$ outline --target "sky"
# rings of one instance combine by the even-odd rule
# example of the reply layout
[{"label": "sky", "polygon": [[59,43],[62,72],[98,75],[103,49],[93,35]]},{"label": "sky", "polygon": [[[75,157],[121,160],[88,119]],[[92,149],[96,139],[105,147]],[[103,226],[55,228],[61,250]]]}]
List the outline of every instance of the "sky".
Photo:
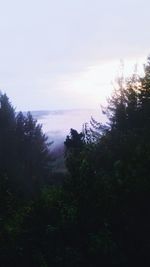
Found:
[{"label": "sky", "polygon": [[149,15],[150,5],[150,0],[54,0],[21,0],[6,0],[0,2],[0,88],[2,92],[6,92],[14,106],[19,110],[52,110],[61,109],[96,108],[102,103],[104,103],[106,97],[110,95],[112,88],[112,83],[118,73],[120,60],[124,60],[126,73],[132,72],[134,63],[142,64],[150,53],[150,40],[149,27],[150,19]]}]

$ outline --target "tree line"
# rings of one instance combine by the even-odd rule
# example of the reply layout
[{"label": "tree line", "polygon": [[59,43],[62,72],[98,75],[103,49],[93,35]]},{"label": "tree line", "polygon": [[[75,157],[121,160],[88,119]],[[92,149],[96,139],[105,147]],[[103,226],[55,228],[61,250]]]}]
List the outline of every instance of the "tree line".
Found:
[{"label": "tree line", "polygon": [[52,177],[51,167],[52,158],[46,136],[43,134],[41,126],[33,119],[29,112],[26,117],[23,113],[16,114],[6,95],[1,94],[0,99],[0,203],[0,258],[1,266],[62,267],[74,267],[85,266],[89,267],[108,266],[119,266],[123,267],[140,265],[149,266],[150,236],[150,212],[149,208],[150,200],[150,64],[149,57],[144,67],[144,75],[141,77],[135,73],[131,78],[125,79],[121,77],[118,81],[118,85],[113,95],[108,102],[108,106],[102,110],[107,115],[108,123],[102,124],[92,117],[90,125],[85,124],[82,132],[78,133],[75,129],[71,129],[70,135],[66,137],[65,146],[65,161],[68,172],[60,185],[50,182]]}]

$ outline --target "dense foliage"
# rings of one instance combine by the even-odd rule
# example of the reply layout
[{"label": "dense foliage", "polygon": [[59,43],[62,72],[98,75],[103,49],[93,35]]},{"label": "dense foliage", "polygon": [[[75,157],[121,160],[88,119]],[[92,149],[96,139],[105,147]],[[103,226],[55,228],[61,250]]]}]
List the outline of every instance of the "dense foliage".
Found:
[{"label": "dense foliage", "polygon": [[[65,142],[65,156],[68,173],[62,185],[54,185],[48,186],[46,178],[50,175],[50,159],[45,135],[42,134],[41,127],[35,122],[29,113],[26,118],[22,113],[16,115],[6,96],[1,94],[0,100],[1,104],[0,113],[0,197],[0,226],[0,235],[1,239],[0,250],[1,266],[18,266],[45,267],[50,266],[63,267],[74,267],[85,266],[89,267],[108,266],[150,266],[149,256],[150,246],[150,212],[149,208],[150,200],[150,78],[150,58],[145,66],[145,73],[143,77],[134,74],[129,80],[119,79],[117,88],[108,103],[108,107],[104,111],[110,121],[106,125],[96,122],[92,117],[91,126],[85,125],[81,134],[72,129]],[[27,194],[23,194],[25,189]],[[19,203],[18,199],[23,199]]]},{"label": "dense foliage", "polygon": [[35,186],[46,178],[49,172],[50,156],[49,149],[47,141],[47,137],[42,133],[41,126],[35,121],[29,112],[26,116],[21,113],[16,114],[8,98],[5,94],[1,94],[0,97],[0,174],[2,177],[6,176],[12,189],[24,194],[28,194],[35,192]]}]

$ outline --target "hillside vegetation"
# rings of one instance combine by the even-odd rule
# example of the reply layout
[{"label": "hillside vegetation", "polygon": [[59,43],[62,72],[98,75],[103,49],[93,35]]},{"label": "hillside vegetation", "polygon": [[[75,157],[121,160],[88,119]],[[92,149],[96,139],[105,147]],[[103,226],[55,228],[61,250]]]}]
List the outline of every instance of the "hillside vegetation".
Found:
[{"label": "hillside vegetation", "polygon": [[0,267],[24,267],[28,266],[35,267],[77,267],[84,266],[88,267],[111,266],[127,267],[132,266],[150,266],[149,256],[150,248],[150,118],[150,59],[148,58],[144,70],[144,76],[140,77],[136,74],[126,80],[122,77],[118,79],[118,85],[113,95],[108,101],[108,105],[103,111],[107,116],[109,122],[105,125],[92,119],[90,125],[84,125],[82,133],[78,133],[75,129],[71,129],[70,135],[66,137],[65,146],[65,161],[67,172],[59,173],[59,179],[63,182],[55,183],[52,167],[55,165],[50,152],[50,148],[46,137],[43,133],[41,128],[28,112],[26,116],[21,113],[16,115],[14,110],[6,95],[1,94],[0,99],[0,222]]}]

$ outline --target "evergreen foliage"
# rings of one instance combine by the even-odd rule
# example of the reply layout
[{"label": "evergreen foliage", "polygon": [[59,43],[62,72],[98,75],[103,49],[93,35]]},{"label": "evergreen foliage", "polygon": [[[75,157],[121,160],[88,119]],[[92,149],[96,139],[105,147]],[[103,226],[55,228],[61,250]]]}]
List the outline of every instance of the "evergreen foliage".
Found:
[{"label": "evergreen foliage", "polygon": [[49,146],[47,142],[47,138],[42,132],[41,125],[37,124],[36,120],[34,120],[32,116],[29,112],[26,117],[23,113],[16,114],[14,109],[11,104],[6,94],[1,94],[0,97],[0,176],[7,177],[11,189],[17,193],[27,195],[33,194],[36,190],[36,186],[44,181],[44,179],[48,178],[50,171],[50,157]]},{"label": "evergreen foliage", "polygon": [[108,102],[108,106],[104,111],[108,117],[109,121],[108,125],[103,125],[92,118],[90,126],[84,125],[82,134],[72,129],[65,142],[65,156],[68,173],[64,182],[61,186],[55,185],[48,186],[45,180],[45,186],[33,197],[18,203],[18,190],[22,193],[26,182],[26,190],[31,193],[38,186],[42,185],[49,169],[50,159],[48,151],[47,140],[39,125],[33,119],[30,113],[26,117],[21,113],[16,115],[6,95],[1,95],[0,100],[1,104],[0,115],[0,168],[0,234],[1,238],[0,251],[1,267],[19,266],[44,267],[48,266],[61,267],[80,267],[119,266],[123,267],[136,266],[150,266],[149,256],[150,246],[150,213],[149,209],[150,199],[150,78],[150,58],[145,67],[145,73],[142,78],[135,74],[129,79],[125,80],[121,77],[118,82],[118,87]]}]

